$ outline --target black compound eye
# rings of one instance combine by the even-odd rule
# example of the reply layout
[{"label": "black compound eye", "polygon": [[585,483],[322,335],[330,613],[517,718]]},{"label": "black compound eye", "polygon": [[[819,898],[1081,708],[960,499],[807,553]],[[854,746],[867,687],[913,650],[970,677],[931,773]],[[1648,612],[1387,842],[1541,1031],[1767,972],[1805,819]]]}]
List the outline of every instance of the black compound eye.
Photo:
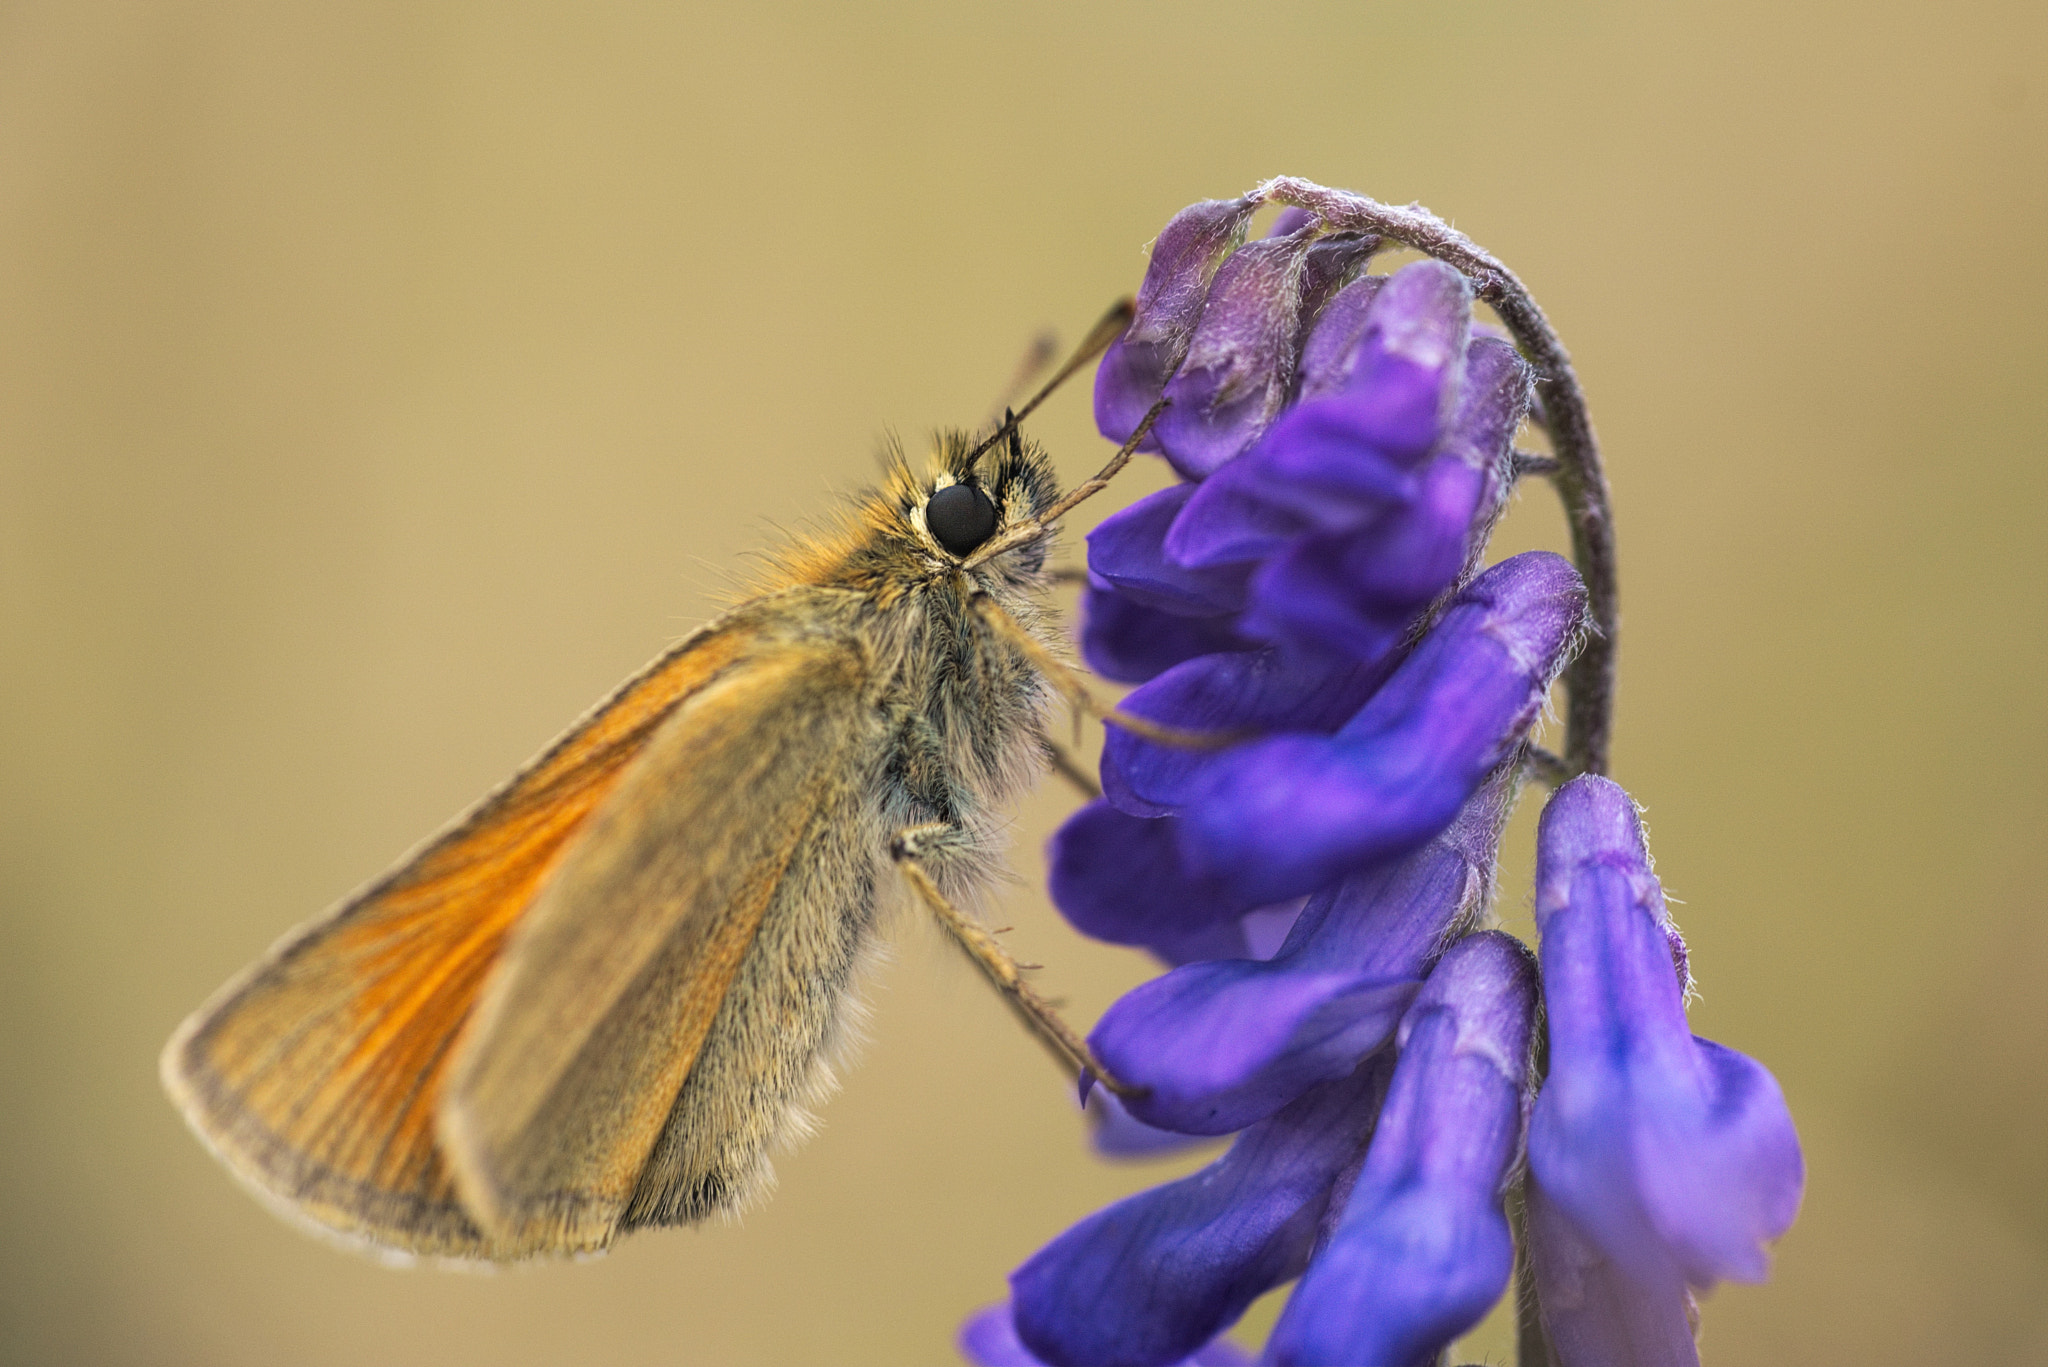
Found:
[{"label": "black compound eye", "polygon": [[986,494],[975,485],[953,484],[939,490],[929,500],[925,509],[926,527],[943,548],[955,556],[964,556],[986,541],[994,533],[998,519],[997,510]]}]

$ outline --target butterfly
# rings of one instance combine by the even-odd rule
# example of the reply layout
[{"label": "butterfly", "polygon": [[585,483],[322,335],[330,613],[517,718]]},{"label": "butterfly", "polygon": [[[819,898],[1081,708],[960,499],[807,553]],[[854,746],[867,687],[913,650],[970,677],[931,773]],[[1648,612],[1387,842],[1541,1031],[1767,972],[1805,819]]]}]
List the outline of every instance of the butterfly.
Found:
[{"label": "butterfly", "polygon": [[[1046,766],[1046,713],[1056,691],[1089,701],[1054,652],[1046,560],[1059,517],[1102,487],[1144,439],[1158,408],[1098,475],[1062,497],[1046,453],[1019,433],[1022,418],[1129,325],[1126,300],[1036,396],[984,438],[942,433],[926,473],[895,461],[882,487],[856,501],[836,530],[786,547],[756,593],[655,659],[503,785],[369,886],[288,936],[182,1024],[162,1054],[163,1083],[195,1131],[230,1169],[287,1216],[388,1256],[495,1261],[595,1252],[636,1227],[688,1224],[741,1207],[765,1188],[771,1152],[803,1131],[846,1025],[850,989],[885,906],[905,889],[928,906],[1070,1070],[1111,1084],[1078,1036],[1035,994],[993,936],[954,905],[992,877],[1005,805]],[[1105,711],[1114,720],[1172,742],[1167,730]]]}]

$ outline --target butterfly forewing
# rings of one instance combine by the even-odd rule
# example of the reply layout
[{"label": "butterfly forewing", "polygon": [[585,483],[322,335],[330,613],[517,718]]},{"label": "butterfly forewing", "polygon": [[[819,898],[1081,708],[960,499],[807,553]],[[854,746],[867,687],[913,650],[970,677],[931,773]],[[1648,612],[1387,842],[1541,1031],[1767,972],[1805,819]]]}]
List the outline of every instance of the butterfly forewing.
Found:
[{"label": "butterfly forewing", "polygon": [[749,631],[715,625],[682,644],[637,676],[499,791],[370,888],[291,936],[186,1022],[165,1049],[165,1083],[193,1126],[234,1170],[276,1203],[330,1230],[401,1252],[458,1257],[507,1257],[522,1253],[484,1234],[461,1205],[437,1140],[434,1118],[459,1034],[509,935],[580,830],[602,805],[676,704],[724,673],[747,650]]}]

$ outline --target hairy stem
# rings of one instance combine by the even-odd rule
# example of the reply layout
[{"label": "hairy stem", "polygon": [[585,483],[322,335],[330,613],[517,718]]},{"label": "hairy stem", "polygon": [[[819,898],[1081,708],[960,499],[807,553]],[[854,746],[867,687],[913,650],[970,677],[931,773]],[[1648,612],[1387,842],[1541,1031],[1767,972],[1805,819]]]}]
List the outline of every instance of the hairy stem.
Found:
[{"label": "hairy stem", "polygon": [[1510,1292],[1515,1297],[1517,1356],[1519,1367],[1558,1367],[1557,1353],[1543,1325],[1528,1236],[1527,1177],[1526,1172],[1510,1193],[1508,1207],[1515,1247],[1514,1269]]},{"label": "hairy stem", "polygon": [[1525,775],[1555,790],[1574,775],[1563,758],[1540,746],[1530,745],[1525,748],[1522,762]]},{"label": "hairy stem", "polygon": [[1333,229],[1374,233],[1417,250],[1457,269],[1470,280],[1478,297],[1494,309],[1538,374],[1541,419],[1551,439],[1558,468],[1552,476],[1567,510],[1576,564],[1586,585],[1595,630],[1564,676],[1567,690],[1566,762],[1574,772],[1604,773],[1608,770],[1618,632],[1618,589],[1614,534],[1608,489],[1593,428],[1568,352],[1522,282],[1497,259],[1420,206],[1396,207],[1289,176],[1265,182],[1251,194],[1258,200],[1298,206],[1314,212]]}]

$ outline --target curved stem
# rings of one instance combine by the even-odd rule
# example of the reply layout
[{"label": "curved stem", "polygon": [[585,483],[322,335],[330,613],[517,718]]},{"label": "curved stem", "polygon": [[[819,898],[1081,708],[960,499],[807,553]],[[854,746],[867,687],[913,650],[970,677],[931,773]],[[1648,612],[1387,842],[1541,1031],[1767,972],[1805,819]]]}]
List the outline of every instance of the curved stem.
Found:
[{"label": "curved stem", "polygon": [[1278,177],[1259,186],[1249,197],[1309,209],[1334,229],[1378,234],[1453,266],[1470,280],[1478,297],[1492,307],[1538,374],[1543,419],[1559,466],[1553,476],[1569,519],[1575,563],[1586,585],[1594,630],[1564,676],[1567,690],[1566,761],[1574,772],[1604,773],[1608,770],[1618,633],[1618,592],[1614,534],[1609,495],[1596,439],[1570,356],[1526,287],[1503,264],[1433,214],[1417,206],[1395,207],[1294,177]]}]

